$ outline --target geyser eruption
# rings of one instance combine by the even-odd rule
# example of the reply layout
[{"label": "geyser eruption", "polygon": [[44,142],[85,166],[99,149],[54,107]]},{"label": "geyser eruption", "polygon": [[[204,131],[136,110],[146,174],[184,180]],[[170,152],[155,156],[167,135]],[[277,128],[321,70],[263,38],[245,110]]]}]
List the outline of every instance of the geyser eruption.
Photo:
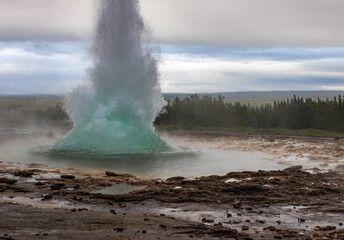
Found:
[{"label": "geyser eruption", "polygon": [[159,75],[157,67],[157,60],[153,57],[152,52],[144,38],[146,31],[144,23],[139,11],[138,0],[103,0],[99,17],[94,48],[94,65],[90,72],[90,84],[86,86],[80,86],[67,96],[67,110],[74,123],[73,129],[63,138],[58,141],[53,148],[53,152],[73,154],[102,154],[145,153],[167,151],[168,145],[155,134],[152,123],[165,103],[161,93],[159,82]]}]

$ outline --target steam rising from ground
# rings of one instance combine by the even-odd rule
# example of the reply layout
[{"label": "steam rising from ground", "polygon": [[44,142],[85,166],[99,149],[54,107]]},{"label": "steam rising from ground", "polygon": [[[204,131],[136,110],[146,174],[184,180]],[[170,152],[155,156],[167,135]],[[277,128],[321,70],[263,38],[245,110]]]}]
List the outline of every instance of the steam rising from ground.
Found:
[{"label": "steam rising from ground", "polygon": [[160,152],[168,149],[167,144],[154,133],[152,122],[165,103],[161,93],[159,82],[159,75],[157,67],[157,61],[152,54],[152,49],[144,39],[146,32],[145,24],[140,14],[137,0],[103,0],[101,8],[94,48],[94,66],[90,71],[90,86],[80,86],[67,97],[67,110],[74,123],[73,129],[55,144],[53,151],[70,153],[85,154],[93,153],[100,154],[136,153]]}]

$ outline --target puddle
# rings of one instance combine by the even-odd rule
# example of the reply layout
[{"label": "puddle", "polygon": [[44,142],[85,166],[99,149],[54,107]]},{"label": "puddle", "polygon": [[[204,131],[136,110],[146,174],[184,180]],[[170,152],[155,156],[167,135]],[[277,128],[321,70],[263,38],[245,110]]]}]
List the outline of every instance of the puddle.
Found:
[{"label": "puddle", "polygon": [[282,158],[283,161],[292,162],[304,162],[309,161],[308,157],[304,156],[300,157],[301,156],[292,155],[290,156],[289,156]]},{"label": "puddle", "polygon": [[32,175],[32,179],[33,178],[37,180],[44,179],[60,179],[61,177],[61,175],[56,173],[41,173],[37,175]]},{"label": "puddle", "polygon": [[147,186],[133,186],[126,184],[123,183],[119,184],[113,184],[112,186],[103,188],[103,189],[93,191],[90,193],[99,193],[105,195],[118,195],[127,194],[131,192],[144,189]]},{"label": "puddle", "polygon": [[0,197],[0,202],[4,202],[16,204],[25,205],[29,205],[33,207],[42,208],[60,208],[69,209],[74,208],[77,206],[71,202],[67,201],[59,200],[52,199],[48,201],[42,201],[41,198],[37,198],[19,197],[15,197],[11,198],[7,197]]},{"label": "puddle", "polygon": [[[267,208],[257,208],[252,211],[248,211],[232,209],[228,211],[225,209],[208,209],[200,210],[192,209],[192,210],[180,208],[161,208],[152,210],[159,214],[164,214],[168,216],[186,220],[201,223],[203,218],[212,219],[213,223],[204,223],[207,224],[212,224],[220,222],[225,226],[229,226],[234,229],[240,230],[242,225],[248,225],[253,229],[262,228],[268,226],[276,226],[292,228],[300,230],[307,229],[312,229],[316,226],[325,226],[330,225],[335,226],[340,229],[344,227],[337,224],[343,221],[341,214],[326,214],[325,217],[323,212],[318,212],[310,210],[308,206],[274,206]],[[305,222],[299,222],[299,219],[305,219]],[[232,216],[227,218],[227,211]],[[277,221],[281,221],[281,225],[277,225]]]}]

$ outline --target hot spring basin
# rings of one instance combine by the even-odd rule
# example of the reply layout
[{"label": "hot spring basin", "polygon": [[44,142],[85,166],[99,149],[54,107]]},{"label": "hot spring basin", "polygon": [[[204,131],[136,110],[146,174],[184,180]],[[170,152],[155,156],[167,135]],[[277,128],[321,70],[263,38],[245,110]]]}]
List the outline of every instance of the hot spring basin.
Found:
[{"label": "hot spring basin", "polygon": [[183,142],[183,149],[175,152],[144,154],[124,154],[120,155],[104,156],[100,158],[94,157],[75,157],[71,158],[65,157],[55,157],[41,152],[33,151],[34,147],[49,144],[53,144],[55,140],[42,133],[38,134],[27,133],[15,134],[12,133],[10,137],[6,134],[0,134],[1,138],[6,137],[9,141],[4,141],[0,148],[0,161],[24,163],[42,163],[50,166],[63,167],[75,167],[82,168],[88,171],[104,171],[108,170],[120,173],[126,173],[145,178],[167,178],[173,176],[183,176],[189,178],[211,175],[223,175],[233,171],[280,170],[287,166],[272,160],[274,156],[258,152],[249,152],[202,148],[197,148],[193,146],[185,146],[188,144]]}]

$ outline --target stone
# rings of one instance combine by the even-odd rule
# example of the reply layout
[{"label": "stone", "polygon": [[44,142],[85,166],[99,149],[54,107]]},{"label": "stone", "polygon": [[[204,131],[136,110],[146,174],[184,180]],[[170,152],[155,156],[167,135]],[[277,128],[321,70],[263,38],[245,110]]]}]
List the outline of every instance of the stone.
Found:
[{"label": "stone", "polygon": [[107,171],[105,172],[106,176],[110,177],[112,176],[115,177],[120,175],[112,171]]},{"label": "stone", "polygon": [[301,218],[298,218],[298,222],[305,222],[305,219]]},{"label": "stone", "polygon": [[117,214],[115,210],[114,211],[113,209],[109,211],[115,215]]},{"label": "stone", "polygon": [[75,179],[75,176],[73,175],[61,175],[60,177],[64,179],[72,179],[70,180]]},{"label": "stone", "polygon": [[42,200],[41,198],[42,201],[45,200],[51,199],[53,195],[52,193],[48,194],[43,194],[42,196]]},{"label": "stone", "polygon": [[16,176],[26,177],[30,177],[34,174],[33,173],[32,171],[25,170],[21,170],[23,171],[17,171],[13,174]]},{"label": "stone", "polygon": [[35,185],[38,186],[44,186],[44,182],[38,181],[40,182],[36,182]]},{"label": "stone", "polygon": [[11,185],[15,184],[17,181],[18,180],[5,178],[0,178],[0,183],[3,183]]},{"label": "stone", "polygon": [[49,187],[53,190],[59,190],[66,185],[63,183],[56,183],[54,184],[53,184]]},{"label": "stone", "polygon": [[244,225],[244,226],[241,227],[242,230],[245,231],[249,230],[249,227]]},{"label": "stone", "polygon": [[202,223],[212,223],[215,221],[212,219],[203,218],[202,221]]},{"label": "stone", "polygon": [[88,209],[86,208],[79,208],[78,210],[79,212],[84,211],[88,211]]},{"label": "stone", "polygon": [[183,181],[185,178],[181,176],[175,176],[177,177],[172,177],[165,179],[168,181]]},{"label": "stone", "polygon": [[289,167],[288,167],[283,170],[284,171],[298,171],[302,169],[304,167],[301,165],[297,165]]}]

